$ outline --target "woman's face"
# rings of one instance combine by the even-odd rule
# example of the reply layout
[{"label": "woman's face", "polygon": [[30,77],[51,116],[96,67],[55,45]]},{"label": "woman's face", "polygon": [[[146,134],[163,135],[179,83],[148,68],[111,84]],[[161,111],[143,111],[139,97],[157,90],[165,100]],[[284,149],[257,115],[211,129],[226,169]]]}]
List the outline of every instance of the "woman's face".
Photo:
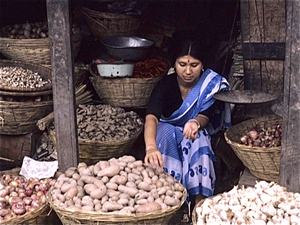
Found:
[{"label": "woman's face", "polygon": [[181,81],[182,81],[185,83],[193,83],[197,81],[200,76],[201,71],[203,67],[203,65],[201,61],[189,55],[185,55],[176,59],[175,66],[176,72]]}]

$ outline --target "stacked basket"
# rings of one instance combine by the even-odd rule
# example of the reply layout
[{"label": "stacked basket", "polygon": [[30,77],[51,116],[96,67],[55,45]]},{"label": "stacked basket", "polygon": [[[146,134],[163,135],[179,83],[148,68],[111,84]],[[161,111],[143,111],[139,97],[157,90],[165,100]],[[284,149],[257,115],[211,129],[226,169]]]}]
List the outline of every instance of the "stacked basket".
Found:
[{"label": "stacked basket", "polygon": [[[48,82],[45,86],[33,88],[25,88],[0,85],[0,117],[1,123],[0,130],[0,134],[17,135],[25,134],[33,132],[37,130],[36,122],[40,119],[47,115],[53,110],[52,91],[52,84]],[[24,63],[19,61],[5,60],[0,60],[0,67],[21,68],[25,70],[29,70],[35,73],[38,73],[43,80],[51,80],[51,74],[50,70],[44,67],[37,65],[28,63]]]},{"label": "stacked basket", "polygon": [[102,38],[110,36],[119,35],[134,35],[139,27],[140,25],[140,17],[138,16],[122,14],[98,11],[90,9],[86,7],[81,7],[81,11],[84,16],[87,23],[91,31],[96,38]]},{"label": "stacked basket", "polygon": [[226,131],[224,135],[227,142],[231,147],[236,154],[253,175],[261,179],[278,182],[279,176],[280,163],[281,151],[281,146],[275,147],[269,147],[265,148],[259,147],[253,147],[245,145],[240,143],[240,138],[252,129],[258,126],[261,128],[266,128],[270,127],[275,129],[277,125],[282,125],[282,117],[275,115],[268,115],[261,117],[252,119],[242,122],[231,127]]}]

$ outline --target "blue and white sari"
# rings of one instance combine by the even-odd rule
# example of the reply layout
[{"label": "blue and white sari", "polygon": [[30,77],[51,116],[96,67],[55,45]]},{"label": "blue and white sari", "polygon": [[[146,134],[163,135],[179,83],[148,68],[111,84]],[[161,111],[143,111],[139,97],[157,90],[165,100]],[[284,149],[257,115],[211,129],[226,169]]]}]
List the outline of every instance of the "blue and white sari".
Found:
[{"label": "blue and white sari", "polygon": [[229,85],[226,79],[208,68],[203,74],[197,83],[189,93],[179,109],[174,112],[169,118],[161,118],[157,130],[157,145],[162,154],[164,165],[164,170],[182,183],[188,191],[188,195],[197,195],[201,193],[205,196],[212,196],[214,191],[216,178],[214,170],[214,162],[217,161],[211,146],[211,134],[216,132],[223,127],[228,127],[231,125],[230,110],[230,106],[226,103],[225,109],[220,116],[220,121],[218,121],[218,126],[210,124],[209,128],[210,132],[205,128],[201,129],[198,133],[197,139],[193,141],[185,138],[183,132],[184,125],[191,119],[195,118],[198,114],[212,106],[215,101],[213,95],[221,90],[229,90]]}]

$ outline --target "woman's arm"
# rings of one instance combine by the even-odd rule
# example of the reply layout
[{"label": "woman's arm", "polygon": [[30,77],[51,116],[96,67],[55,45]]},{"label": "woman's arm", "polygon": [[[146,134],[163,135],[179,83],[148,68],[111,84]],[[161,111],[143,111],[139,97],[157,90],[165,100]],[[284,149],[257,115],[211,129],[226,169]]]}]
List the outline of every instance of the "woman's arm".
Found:
[{"label": "woman's arm", "polygon": [[163,167],[163,163],[162,156],[160,152],[157,147],[156,140],[158,121],[157,117],[149,113],[146,117],[144,131],[144,137],[146,149],[146,155],[144,161],[147,166],[150,163],[153,167],[157,168],[159,167]]}]

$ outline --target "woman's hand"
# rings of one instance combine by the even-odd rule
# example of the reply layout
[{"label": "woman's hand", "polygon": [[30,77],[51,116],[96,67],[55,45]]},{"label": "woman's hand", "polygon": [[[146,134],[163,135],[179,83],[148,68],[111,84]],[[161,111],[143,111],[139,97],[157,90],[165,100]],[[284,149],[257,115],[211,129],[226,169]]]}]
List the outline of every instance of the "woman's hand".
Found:
[{"label": "woman's hand", "polygon": [[148,166],[149,164],[150,163],[152,167],[157,169],[159,168],[163,168],[163,161],[161,153],[157,148],[157,147],[154,147],[154,146],[149,149],[146,150],[146,155],[144,159],[145,164]]},{"label": "woman's hand", "polygon": [[183,132],[183,136],[187,139],[195,140],[197,138],[198,134],[198,124],[194,121],[189,121],[185,124]]}]

